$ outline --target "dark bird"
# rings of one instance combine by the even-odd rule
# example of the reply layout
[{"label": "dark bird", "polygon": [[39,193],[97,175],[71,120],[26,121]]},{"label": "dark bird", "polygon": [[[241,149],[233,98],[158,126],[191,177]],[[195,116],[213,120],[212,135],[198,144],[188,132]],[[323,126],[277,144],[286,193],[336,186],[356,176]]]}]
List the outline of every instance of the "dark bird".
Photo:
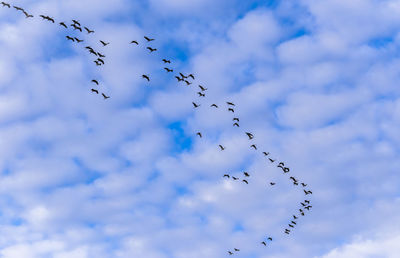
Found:
[{"label": "dark bird", "polygon": [[163,59],[161,60],[165,63],[169,63],[170,65],[171,61],[169,60]]},{"label": "dark bird", "polygon": [[96,32],[93,30],[88,29],[90,28],[85,27],[84,28],[87,32],[88,34]]},{"label": "dark bird", "polygon": [[248,177],[251,176],[247,173],[249,172],[243,172],[244,176]]},{"label": "dark bird", "polygon": [[197,92],[200,98],[201,97],[206,97],[204,96],[206,95],[201,92]]},{"label": "dark bird", "polygon": [[190,81],[185,80],[185,82],[187,85],[188,86],[192,84],[193,83],[188,82]]},{"label": "dark bird", "polygon": [[234,251],[240,251],[240,249],[234,248]]},{"label": "dark bird", "polygon": [[81,40],[76,37],[73,38],[77,41],[77,43],[83,42],[85,40]]},{"label": "dark bird", "polygon": [[293,184],[297,186],[298,184],[298,182],[293,182]]},{"label": "dark bird", "polygon": [[307,184],[301,183],[302,186],[305,187],[307,186]]},{"label": "dark bird", "polygon": [[289,227],[294,228],[294,226],[290,224],[289,225],[288,223]]},{"label": "dark bird", "polygon": [[235,126],[240,127],[238,123],[234,123],[233,126]]},{"label": "dark bird", "polygon": [[269,154],[269,152],[263,152],[264,156],[268,156]]},{"label": "dark bird", "polygon": [[283,168],[284,164],[285,163],[281,162],[276,166],[282,168]]},{"label": "dark bird", "polygon": [[101,40],[99,41],[101,42],[103,46],[106,46],[111,43],[107,42],[109,43],[107,43]]},{"label": "dark bird", "polygon": [[168,72],[173,72],[173,69],[170,69],[166,67],[163,68]]},{"label": "dark bird", "polygon": [[98,56],[103,58],[106,57],[106,56],[98,52],[97,51]]},{"label": "dark bird", "polygon": [[277,160],[274,160],[270,158],[269,157],[269,161],[272,163],[276,161]]},{"label": "dark bird", "polygon": [[72,22],[77,25],[80,26],[82,25],[77,21],[73,19]]},{"label": "dark bird", "polygon": [[182,78],[185,79],[188,77],[186,76],[181,73],[179,73]]},{"label": "dark bird", "polygon": [[248,184],[248,181],[244,179],[242,181],[247,184]]},{"label": "dark bird", "polygon": [[46,19],[52,22],[53,23],[55,23],[55,20],[53,18],[47,17]]},{"label": "dark bird", "polygon": [[93,48],[89,46],[84,47],[89,50],[93,50]]},{"label": "dark bird", "polygon": [[291,221],[292,224],[296,225],[298,224],[294,221]]},{"label": "dark bird", "polygon": [[133,40],[129,43],[139,45],[139,43],[135,40]]},{"label": "dark bird", "polygon": [[234,116],[233,121],[235,121],[239,122],[239,118],[235,117]]},{"label": "dark bird", "polygon": [[234,113],[234,109],[230,108],[228,108],[228,111],[230,111]]},{"label": "dark bird", "polygon": [[99,58],[97,60],[103,64],[104,65],[105,64],[104,60],[103,60]]},{"label": "dark bird", "polygon": [[310,191],[303,190],[306,195],[311,194],[313,193]]},{"label": "dark bird", "polygon": [[246,134],[249,138],[249,140],[253,139],[254,137],[252,133],[246,132],[245,131]]},{"label": "dark bird", "polygon": [[195,109],[196,108],[200,106],[200,104],[198,104],[194,103],[196,102],[192,102],[192,103]]},{"label": "dark bird", "polygon": [[270,182],[271,187],[272,186],[276,184],[277,183]]},{"label": "dark bird", "polygon": [[308,200],[304,200],[305,203],[309,204],[311,202]]},{"label": "dark bird", "polygon": [[145,36],[143,37],[148,41],[146,42],[154,41],[156,39],[147,38],[149,37]]},{"label": "dark bird", "polygon": [[213,104],[209,107],[213,107],[217,108],[219,107],[215,104]]},{"label": "dark bird", "polygon": [[221,150],[221,151],[226,150],[224,149],[226,148],[221,145],[219,145],[219,146]]},{"label": "dark bird", "polygon": [[301,202],[301,205],[304,207],[308,206],[307,205]]},{"label": "dark bird", "polygon": [[90,81],[94,83],[98,85],[99,85],[98,81],[94,79]]},{"label": "dark bird", "polygon": [[201,90],[202,91],[206,91],[208,89],[206,88],[201,85],[199,85],[199,86]]},{"label": "dark bird", "polygon": [[102,63],[98,62],[98,60],[94,60],[94,62],[95,62],[97,66],[101,66],[101,64]]},{"label": "dark bird", "polygon": [[96,93],[97,95],[99,93],[98,90],[94,89],[91,89],[91,91]]},{"label": "dark bird", "polygon": [[188,77],[191,77],[194,81],[195,79],[195,78],[193,74],[189,74]]},{"label": "dark bird", "polygon": [[64,27],[67,28],[68,28],[66,24],[64,22],[60,22],[59,25]]},{"label": "dark bird", "polygon": [[312,206],[308,206],[304,208],[308,210],[311,208],[312,208]]},{"label": "dark bird", "polygon": [[150,53],[156,51],[157,51],[157,49],[149,47],[145,48],[151,51],[150,52]]},{"label": "dark bird", "polygon": [[303,213],[305,212],[301,209],[299,209],[300,214],[301,213]]},{"label": "dark bird", "polygon": [[224,174],[223,177],[225,177],[229,178],[231,177],[227,174]]},{"label": "dark bird", "polygon": [[70,37],[71,36],[66,36],[67,40],[71,40],[71,41],[75,42],[74,38]]},{"label": "dark bird", "polygon": [[[94,56],[98,56],[97,52],[96,52],[92,49],[89,50],[90,53],[96,55]],[[97,61],[99,62],[100,61],[96,60]]]},{"label": "dark bird", "polygon": [[283,170],[284,173],[287,173],[291,170],[287,167],[284,167]]},{"label": "dark bird", "polygon": [[47,16],[42,15],[38,15],[44,20],[47,19]]},{"label": "dark bird", "polygon": [[268,240],[272,241],[272,238],[270,237],[268,237]]},{"label": "dark bird", "polygon": [[14,6],[12,7],[15,8],[15,9],[20,11],[24,11],[24,9],[20,7]]},{"label": "dark bird", "polygon": [[198,133],[195,135],[197,135],[201,138],[202,138],[202,134],[200,132],[196,132]]},{"label": "dark bird", "polygon": [[232,176],[233,180],[238,180],[239,178]]},{"label": "dark bird", "polygon": [[177,76],[174,77],[178,80],[178,82],[185,80]]},{"label": "dark bird", "polygon": [[104,98],[105,99],[111,98],[108,96],[106,96],[103,92],[102,95]]},{"label": "dark bird", "polygon": [[226,102],[228,105],[235,106],[235,104],[231,102]]},{"label": "dark bird", "polygon": [[82,29],[80,27],[75,24],[71,24],[70,27],[71,25],[74,29],[75,30],[80,30],[78,31],[82,32]]},{"label": "dark bird", "polygon": [[297,218],[294,214],[293,217],[294,219],[298,219],[298,216]]},{"label": "dark bird", "polygon": [[283,233],[289,234],[290,232],[291,231],[286,231]]},{"label": "dark bird", "polygon": [[29,14],[25,11],[22,12],[25,14],[26,18],[30,18],[35,17],[33,15]]},{"label": "dark bird", "polygon": [[11,7],[9,3],[2,2],[0,3],[4,6],[3,7],[7,6],[9,9]]},{"label": "dark bird", "polygon": [[233,255],[233,252],[229,251],[228,250],[229,255]]},{"label": "dark bird", "polygon": [[249,147],[251,147],[255,149],[256,151],[257,149],[257,148],[255,144],[254,144]]},{"label": "dark bird", "polygon": [[142,79],[143,78],[147,80],[150,81],[150,79],[148,75],[142,75]]},{"label": "dark bird", "polygon": [[262,241],[261,244],[264,244],[262,245],[266,246],[266,242],[264,241]]}]

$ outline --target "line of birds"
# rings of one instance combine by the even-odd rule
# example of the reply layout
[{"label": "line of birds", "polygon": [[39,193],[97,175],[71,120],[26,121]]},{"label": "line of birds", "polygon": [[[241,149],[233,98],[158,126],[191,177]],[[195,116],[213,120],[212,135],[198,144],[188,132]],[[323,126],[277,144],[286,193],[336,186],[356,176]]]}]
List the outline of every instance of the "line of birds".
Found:
[{"label": "line of birds", "polygon": [[[195,80],[194,74],[186,74],[180,72],[174,76],[179,84],[180,81],[188,86],[193,84]],[[97,59],[93,61],[97,66],[105,65],[105,55],[97,51],[91,46],[84,47],[89,51],[89,54],[93,54]],[[304,210],[309,210],[313,207],[310,204],[310,200],[305,200],[299,204],[301,204],[299,211],[300,216],[304,216],[305,214]],[[285,228],[284,233],[286,234],[290,234],[292,227],[293,229],[297,224],[296,220],[300,217],[292,214],[293,218],[288,225],[291,229]],[[72,24],[69,25],[76,31],[83,32],[82,27],[79,21],[72,19]],[[204,98],[206,95],[207,88],[199,84],[198,86],[200,90],[196,92],[200,98]],[[235,109],[236,105],[230,101],[226,101],[227,109],[228,112],[235,113]],[[291,172],[289,168],[285,166],[284,162],[279,162],[277,167],[282,169],[284,174]],[[66,40],[79,43],[85,41],[74,36],[67,35]],[[249,184],[250,173],[243,171],[244,179],[240,179],[244,184]],[[16,5],[12,7],[25,14],[26,18],[30,18],[35,17]],[[233,127],[240,127],[240,121],[239,117],[232,117]],[[271,164],[277,161],[270,157],[270,152],[263,151],[262,153],[266,158],[268,155],[268,160]],[[55,23],[55,19],[46,15],[38,15],[44,20]],[[309,196],[313,191],[304,189],[308,185],[302,182],[301,182],[304,194]],[[228,174],[224,174],[223,178],[231,178],[235,181],[240,180],[239,176],[235,176]],[[146,48],[150,54],[158,50],[151,46],[146,46]],[[168,74],[174,72],[174,69],[170,67],[162,67]],[[256,137],[250,132],[245,132],[249,140],[253,140]],[[109,45],[110,43],[103,40],[99,40],[103,48]],[[299,181],[292,176],[290,178],[295,186],[299,185]],[[83,26],[83,29],[89,34],[95,33],[95,31]],[[199,108],[201,104],[192,100],[192,104],[195,109]],[[145,36],[144,37],[146,43],[154,41],[156,39]],[[267,239],[261,242],[262,245],[267,246],[267,241],[272,241],[272,237],[268,237]],[[150,82],[150,75],[143,73],[142,78]],[[233,253],[241,250],[235,247],[232,251],[228,251],[229,256],[235,254]],[[164,65],[171,64],[171,60],[165,59],[165,58],[161,60]],[[91,87],[91,92],[95,94],[100,94],[99,90]],[[59,22],[59,25],[67,29],[69,28],[65,22]],[[1,2],[2,6],[5,7],[11,8],[10,3]],[[99,86],[99,81],[96,79],[92,79],[91,82]],[[196,132],[196,135],[203,139],[203,132]],[[257,145],[251,143],[250,148],[258,150]],[[219,108],[218,104],[214,103],[209,106],[212,108]],[[220,151],[223,151],[227,148],[221,144],[219,144]],[[138,40],[133,40],[129,43],[132,44],[139,45]],[[101,93],[104,99],[111,98],[104,93]],[[275,182],[268,183],[272,186],[276,184]]]}]

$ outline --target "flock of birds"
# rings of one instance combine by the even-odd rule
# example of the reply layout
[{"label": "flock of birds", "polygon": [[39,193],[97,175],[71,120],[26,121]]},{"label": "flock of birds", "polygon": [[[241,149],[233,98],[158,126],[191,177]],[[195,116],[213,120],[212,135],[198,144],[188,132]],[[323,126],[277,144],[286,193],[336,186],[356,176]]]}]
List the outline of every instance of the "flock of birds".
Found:
[{"label": "flock of birds", "polygon": [[[299,212],[295,214],[289,219],[288,227],[284,228],[283,233],[286,234],[290,234],[297,224],[300,216],[305,216],[305,210],[309,211],[312,207],[310,200],[305,199],[303,202],[300,202]],[[271,157],[270,153],[266,151],[262,151],[262,155],[267,158],[267,162],[278,165],[276,167],[281,169],[284,175],[290,172],[290,168],[286,166],[284,162],[277,160]],[[85,49],[97,59],[93,61],[97,67],[105,64],[105,56],[90,46],[86,46]],[[177,79],[178,83],[184,83],[187,87],[193,84],[195,80],[195,76],[191,74],[186,75],[180,72],[173,76]],[[237,175],[224,174],[223,178],[231,179],[234,181],[240,181],[248,185],[251,177],[250,173],[246,171],[243,171],[243,178]],[[75,31],[83,32],[84,29],[87,34],[93,34],[95,31],[81,25],[79,21],[73,19],[71,24],[69,26]],[[307,189],[307,184],[298,180],[295,177],[291,176],[289,178],[295,187],[301,185],[301,188],[306,196],[313,194],[311,190]],[[243,133],[247,136],[249,141],[252,141],[249,147],[258,152],[257,144],[253,143],[255,137],[253,133],[247,131]],[[236,104],[230,101],[226,101],[226,111],[234,114],[235,112]],[[206,97],[207,88],[199,84],[198,85],[199,91],[196,92],[199,97],[202,98]],[[17,6],[12,6],[15,10],[22,12],[26,18],[33,18],[35,15],[30,14],[22,8]],[[71,42],[80,43],[84,41],[75,36],[66,35],[66,39]],[[260,242],[261,245],[267,246],[273,239],[270,235]],[[240,118],[235,116],[232,119],[233,126],[239,128],[240,126]],[[46,15],[38,15],[44,20],[54,23],[56,22],[54,18]],[[235,253],[240,251],[240,249],[235,247],[233,251],[229,250],[227,251],[229,255],[234,255]],[[142,78],[148,82],[150,82],[151,78],[149,74],[143,74]],[[100,39],[101,47],[107,47],[110,43]],[[195,109],[199,108],[203,104],[193,101],[192,104]],[[151,53],[158,50],[151,46],[146,46],[146,49]],[[174,69],[170,67],[164,67],[163,69],[168,73],[173,73]],[[156,39],[144,36],[145,42],[150,43]],[[171,64],[171,60],[165,59],[165,58],[161,60],[164,65]],[[70,27],[63,21],[58,24],[66,29]],[[99,90],[95,88],[91,88],[91,92],[95,94],[100,94]],[[216,103],[212,103],[209,108],[221,108]],[[217,144],[221,152],[227,148],[221,144]],[[11,8],[10,4],[5,2],[1,2],[2,6],[5,7]],[[99,82],[96,78],[90,81],[99,87]],[[132,40],[129,44],[139,45],[138,40]],[[202,132],[195,132],[198,137],[203,138],[204,136]],[[105,100],[111,97],[102,92],[101,94]],[[276,182],[268,182],[271,187],[275,186]]]}]

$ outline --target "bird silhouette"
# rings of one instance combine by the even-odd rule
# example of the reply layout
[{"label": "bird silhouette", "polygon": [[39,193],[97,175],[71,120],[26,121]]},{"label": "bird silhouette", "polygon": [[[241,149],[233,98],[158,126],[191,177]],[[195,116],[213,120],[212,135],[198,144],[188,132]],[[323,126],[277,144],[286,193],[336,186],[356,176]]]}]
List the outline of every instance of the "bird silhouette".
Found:
[{"label": "bird silhouette", "polygon": [[256,151],[257,149],[257,148],[255,144],[254,144],[249,147],[251,147],[255,149]]},{"label": "bird silhouette", "polygon": [[217,108],[219,107],[215,104],[213,104],[209,107],[213,107]]},{"label": "bird silhouette", "polygon": [[157,51],[157,49],[149,47],[145,48],[151,51],[150,52],[150,53],[156,51]]},{"label": "bird silhouette", "polygon": [[224,174],[223,177],[225,177],[229,178],[231,177],[227,174]]},{"label": "bird silhouette", "polygon": [[188,77],[191,77],[194,81],[195,79],[195,78],[193,74],[189,74]]},{"label": "bird silhouette", "polygon": [[94,89],[91,89],[91,91],[97,93],[95,94],[99,94],[98,90]]},{"label": "bird silhouette", "polygon": [[247,184],[248,184],[248,181],[244,179],[242,181]]},{"label": "bird silhouette", "polygon": [[188,86],[192,84],[193,83],[188,82],[190,81],[185,80],[185,82],[187,85]]},{"label": "bird silhouette", "polygon": [[66,24],[64,22],[60,22],[59,25],[64,27],[67,28],[68,28]]},{"label": "bird silhouette", "polygon": [[26,18],[30,18],[35,17],[33,15],[29,14],[25,11],[22,12],[25,14]]},{"label": "bird silhouette", "polygon": [[276,184],[277,183],[270,182],[271,187],[272,186]]},{"label": "bird silhouette", "polygon": [[303,190],[306,195],[311,194],[313,193],[310,191]]},{"label": "bird silhouette", "polygon": [[272,238],[270,237],[268,237],[268,240],[272,241]]},{"label": "bird silhouette", "polygon": [[262,241],[261,244],[264,244],[262,245],[266,246],[266,242],[264,241]]},{"label": "bird silhouette", "polygon": [[90,34],[96,32],[93,30],[88,29],[90,28],[85,27],[84,28],[87,32],[87,34]]},{"label": "bird silhouette", "polygon": [[239,122],[239,118],[235,117],[231,120]]},{"label": "bird silhouette", "polygon": [[201,90],[202,91],[206,91],[208,89],[206,88],[201,85],[199,85],[199,87]]},{"label": "bird silhouette", "polygon": [[98,61],[98,60],[94,60],[94,61],[96,64],[96,66],[100,66],[103,65],[99,62]]},{"label": "bird silhouette", "polygon": [[309,204],[311,202],[308,200],[304,200],[305,203]]},{"label": "bird silhouette", "polygon": [[101,40],[100,39],[100,43],[104,46],[106,46],[111,43],[108,42],[108,43]]},{"label": "bird silhouette", "polygon": [[248,177],[251,176],[247,173],[249,172],[243,172],[244,176]]},{"label": "bird silhouette", "polygon": [[301,183],[302,186],[305,187],[307,186],[307,184]]},{"label": "bird silhouette", "polygon": [[66,36],[67,40],[71,40],[71,41],[75,42],[74,38],[70,37],[71,36]]},{"label": "bird silhouette", "polygon": [[294,226],[290,224],[289,225],[288,223],[289,227],[294,228]]},{"label": "bird silhouette", "polygon": [[[98,56],[97,52],[96,52],[92,49],[89,50],[90,53],[96,55],[94,56]],[[97,59],[97,61],[98,61],[98,60]]]},{"label": "bird silhouette", "polygon": [[292,176],[288,178],[292,180],[295,182],[298,180]]},{"label": "bird silhouette", "polygon": [[294,219],[298,219],[298,216],[297,218],[294,214],[293,217]]},{"label": "bird silhouette", "polygon": [[238,180],[239,178],[232,176],[233,181],[234,180]]},{"label": "bird silhouette", "polygon": [[233,126],[235,126],[240,127],[238,123],[234,123]]},{"label": "bird silhouette", "polygon": [[6,7],[6,5],[9,9],[11,7],[9,3],[2,2],[0,3],[4,6],[2,7]]},{"label": "bird silhouette", "polygon": [[263,152],[264,156],[268,156],[269,154],[269,152]]},{"label": "bird silhouette", "polygon": [[82,25],[77,21],[73,19],[72,22],[77,25],[80,26]]},{"label": "bird silhouette", "polygon": [[106,96],[103,92],[102,95],[104,98],[105,99],[111,98],[108,96]]},{"label": "bird silhouette", "polygon": [[269,157],[269,161],[272,163],[276,161],[277,160],[274,160],[270,158]]},{"label": "bird silhouette", "polygon": [[90,81],[93,82],[98,85],[99,85],[98,81],[94,79]]},{"label": "bird silhouette", "polygon": [[146,36],[143,37],[148,41],[146,42],[154,41],[155,39],[150,38]]},{"label": "bird silhouette", "polygon": [[24,11],[24,9],[20,7],[14,6],[12,7],[19,11]]},{"label": "bird silhouette", "polygon": [[228,105],[235,106],[235,104],[231,102],[226,102]]},{"label": "bird silhouette", "polygon": [[298,224],[294,221],[291,221],[292,224],[296,225]]},{"label": "bird silhouette", "polygon": [[196,108],[200,106],[200,104],[198,104],[194,103],[196,102],[192,102],[192,103],[195,109]]},{"label": "bird silhouette", "polygon": [[104,60],[103,60],[99,58],[97,60],[104,65],[105,64]]},{"label": "bird silhouette", "polygon": [[230,111],[234,113],[234,109],[230,108],[228,108],[228,111]]},{"label": "bird silhouette", "polygon": [[70,27],[71,25],[74,29],[75,30],[80,30],[78,31],[82,32],[82,28],[81,28],[75,24],[71,24]]},{"label": "bird silhouette", "polygon": [[73,38],[77,41],[77,43],[83,42],[85,40],[81,40],[76,37]]},{"label": "bird silhouette", "polygon": [[182,78],[185,79],[188,77],[184,75],[180,72],[181,73],[179,73]]},{"label": "bird silhouette", "polygon": [[226,150],[224,149],[226,148],[221,145],[219,145],[219,146],[221,150],[221,151]]},{"label": "bird silhouette", "polygon": [[107,57],[99,52],[97,52],[98,56],[103,58],[105,57]]},{"label": "bird silhouette", "polygon": [[169,63],[170,65],[171,61],[169,60],[163,59],[161,60],[165,63]]},{"label": "bird silhouette", "polygon": [[139,45],[139,43],[135,40],[133,40],[129,43]]},{"label": "bird silhouette", "polygon": [[198,133],[195,135],[197,135],[201,138],[202,138],[202,134],[200,132],[196,132]]},{"label": "bird silhouette", "polygon": [[313,207],[309,205],[310,206],[308,206],[304,208],[308,210]]},{"label": "bird silhouette", "polygon": [[200,96],[198,97],[205,97],[205,94],[201,93],[203,92],[198,92],[196,93]]},{"label": "bird silhouette", "polygon": [[150,79],[148,75],[142,75],[142,78],[147,79],[145,80],[150,81]]},{"label": "bird silhouette", "polygon": [[229,251],[228,252],[229,255],[233,255],[233,252]]},{"label": "bird silhouette", "polygon": [[166,67],[163,68],[168,72],[173,72],[173,69],[170,69]]},{"label": "bird silhouette", "polygon": [[174,77],[178,80],[178,82],[185,80],[177,76]]},{"label": "bird silhouette", "polygon": [[234,248],[234,251],[238,252],[239,250],[240,252],[240,249]]},{"label": "bird silhouette", "polygon": [[245,131],[246,134],[249,138],[249,140],[253,139],[254,137],[252,133],[246,132]]}]

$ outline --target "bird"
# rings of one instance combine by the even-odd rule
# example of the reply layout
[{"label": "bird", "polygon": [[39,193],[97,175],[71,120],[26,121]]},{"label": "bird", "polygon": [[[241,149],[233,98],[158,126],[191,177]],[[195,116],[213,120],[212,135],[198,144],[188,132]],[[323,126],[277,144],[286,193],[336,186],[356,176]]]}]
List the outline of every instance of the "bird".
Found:
[{"label": "bird", "polygon": [[247,174],[249,173],[245,171],[244,173],[243,171],[244,176],[249,177],[251,175]]},{"label": "bird", "polygon": [[255,144],[254,144],[249,147],[251,147],[255,149],[256,151],[257,149],[257,148]]},{"label": "bird", "polygon": [[282,168],[283,168],[284,164],[285,163],[281,162],[276,166]]},{"label": "bird", "polygon": [[304,200],[305,203],[309,204],[311,202],[308,200]]},{"label": "bird", "polygon": [[201,132],[197,132],[196,135],[198,135],[201,139],[202,137],[202,136]]},{"label": "bird", "polygon": [[94,89],[91,89],[91,91],[96,93],[97,95],[99,93],[98,90]]},{"label": "bird", "polygon": [[263,152],[264,156],[268,156],[269,154],[269,152],[264,152],[266,151]]},{"label": "bird", "polygon": [[208,89],[202,86],[203,85],[198,85],[201,90],[202,91],[206,91]]},{"label": "bird", "polygon": [[147,79],[145,80],[150,81],[150,79],[148,75],[142,75],[142,78]]},{"label": "bird", "polygon": [[294,214],[293,217],[294,219],[298,219],[298,216],[297,218]]},{"label": "bird", "polygon": [[301,209],[299,209],[300,214],[301,213],[303,213],[305,212]]},{"label": "bird", "polygon": [[313,207],[309,205],[310,206],[308,206],[304,208],[308,210]]},{"label": "bird", "polygon": [[44,20],[47,19],[47,16],[42,15],[38,15]]},{"label": "bird", "polygon": [[235,126],[240,127],[238,123],[234,123],[233,126]]},{"label": "bird", "polygon": [[227,174],[224,174],[223,177],[225,177],[229,178],[231,177]]},{"label": "bird", "polygon": [[283,170],[284,173],[287,173],[291,170],[287,167],[284,167]]},{"label": "bird", "polygon": [[104,66],[105,63],[103,62],[105,61],[99,58],[97,60],[103,64]]},{"label": "bird", "polygon": [[193,83],[188,82],[190,81],[184,80],[187,85],[188,86],[192,84]]},{"label": "bird", "polygon": [[266,242],[264,241],[262,241],[261,244],[264,244],[262,245],[266,246]]},{"label": "bird", "polygon": [[156,39],[149,38],[146,36],[143,37],[148,41],[148,42],[153,41]]},{"label": "bird", "polygon": [[165,63],[169,63],[170,65],[171,61],[169,60],[163,59],[161,60]]},{"label": "bird", "polygon": [[189,74],[188,77],[191,77],[194,81],[195,79],[195,78],[193,74]]},{"label": "bird", "polygon": [[276,184],[277,183],[271,182],[270,183],[271,187],[272,186]]},{"label": "bird", "polygon": [[67,28],[68,28],[66,24],[64,22],[60,22],[59,25],[64,27]]},{"label": "bird", "polygon": [[209,107],[213,107],[217,108],[219,107],[215,104],[213,104]]},{"label": "bird", "polygon": [[274,160],[270,158],[269,157],[269,161],[272,163],[276,161],[277,160]]},{"label": "bird", "polygon": [[313,193],[310,191],[303,190],[306,195],[311,194]]},{"label": "bird", "polygon": [[50,22],[55,23],[55,20],[53,18],[47,17],[47,20],[52,21]]},{"label": "bird", "polygon": [[231,120],[239,122],[239,118],[235,117]]},{"label": "bird", "polygon": [[185,79],[188,77],[184,75],[180,72],[181,73],[179,73],[182,78]]},{"label": "bird", "polygon": [[170,69],[166,67],[163,68],[168,72],[173,72],[173,69]]},{"label": "bird", "polygon": [[97,66],[101,66],[101,64],[102,63],[98,62],[98,60],[94,60],[94,62],[95,62]]},{"label": "bird", "polygon": [[106,56],[98,52],[97,51],[98,56],[103,58],[106,57]]},{"label": "bird", "polygon": [[3,7],[7,6],[9,9],[11,7],[9,3],[2,2],[0,3],[4,6]]},{"label": "bird", "polygon": [[[97,52],[96,52],[92,49],[91,49],[88,51],[96,56],[98,56]],[[98,61],[98,60],[97,59],[97,61]]]},{"label": "bird", "polygon": [[246,134],[249,138],[249,140],[253,139],[254,137],[252,133],[246,132],[245,131]]},{"label": "bird", "polygon": [[202,92],[197,92],[200,98],[201,97],[205,97],[205,94],[201,93]]},{"label": "bird", "polygon": [[240,249],[234,248],[234,251],[240,251]]},{"label": "bird", "polygon": [[272,241],[272,238],[270,237],[268,237],[268,240]]},{"label": "bird", "polygon": [[195,109],[196,108],[200,106],[200,104],[198,104],[194,103],[196,102],[192,102],[192,103]]},{"label": "bird", "polygon": [[292,224],[296,225],[298,224],[294,221],[291,221]]},{"label": "bird", "polygon": [[96,32],[93,30],[88,29],[90,28],[85,27],[84,28],[87,32],[88,34]]},{"label": "bird", "polygon": [[76,37],[73,38],[77,41],[77,43],[83,42],[85,40],[81,40]]},{"label": "bird", "polygon": [[230,111],[234,113],[234,109],[230,108],[228,108],[228,111]]},{"label": "bird", "polygon": [[307,186],[307,184],[301,183],[302,186],[305,187]]},{"label": "bird", "polygon": [[226,102],[228,105],[235,106],[235,104],[231,102]]},{"label": "bird", "polygon": [[232,176],[233,181],[234,180],[238,180],[239,178]]},{"label": "bird", "polygon": [[156,51],[157,51],[157,49],[149,47],[145,48],[151,51],[150,52],[150,53]]},{"label": "bird", "polygon": [[219,146],[221,150],[221,151],[225,150],[225,147],[221,145],[219,145]]},{"label": "bird", "polygon": [[229,251],[228,250],[229,255],[233,255],[233,252]]},{"label": "bird", "polygon": [[129,43],[139,45],[139,43],[135,40],[133,40]]},{"label": "bird", "polygon": [[294,180],[293,181],[293,182],[297,182],[297,179],[292,176],[288,179]]},{"label": "bird", "polygon": [[178,82],[185,80],[177,76],[174,77],[178,80]]},{"label": "bird", "polygon": [[248,184],[248,181],[244,179],[242,181],[247,184]]},{"label": "bird", "polygon": [[94,79],[90,81],[93,82],[98,85],[99,85],[98,81]]},{"label": "bird", "polygon": [[26,18],[30,18],[35,17],[33,15],[29,14],[25,11],[22,12],[25,14]]},{"label": "bird", "polygon": [[67,40],[71,40],[71,41],[75,42],[74,38],[70,37],[71,36],[66,36]]},{"label": "bird", "polygon": [[75,24],[71,24],[70,27],[71,25],[74,29],[75,30],[80,30],[78,31],[82,32],[82,29],[80,27]]},{"label": "bird", "polygon": [[80,26],[82,25],[77,21],[73,19],[72,18],[72,22],[77,25]]},{"label": "bird", "polygon": [[294,228],[294,226],[290,224],[288,224],[290,228],[291,227]]},{"label": "bird", "polygon": [[104,98],[105,99],[111,98],[108,96],[106,96],[103,92],[102,95]]},{"label": "bird", "polygon": [[301,205],[304,207],[308,206],[307,205],[301,202]]},{"label": "bird", "polygon": [[12,7],[15,8],[15,9],[20,11],[24,11],[24,9],[20,7],[14,6]]},{"label": "bird", "polygon": [[109,43],[107,43],[101,40],[99,41],[101,42],[103,46],[106,46],[111,43],[107,42]]}]

